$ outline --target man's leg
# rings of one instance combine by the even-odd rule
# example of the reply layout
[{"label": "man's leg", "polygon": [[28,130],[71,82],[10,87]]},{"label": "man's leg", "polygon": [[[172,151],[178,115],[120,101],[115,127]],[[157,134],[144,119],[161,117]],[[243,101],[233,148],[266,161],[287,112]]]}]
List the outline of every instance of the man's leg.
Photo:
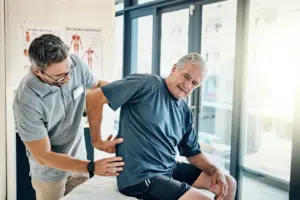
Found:
[{"label": "man's leg", "polygon": [[71,192],[74,188],[81,184],[85,182],[89,179],[88,174],[73,174],[72,176],[68,178],[66,185],[65,195],[66,195]]},{"label": "man's leg", "polygon": [[[177,163],[177,164],[173,173],[173,178],[181,182],[184,182],[190,185],[195,188],[209,190],[210,188],[211,181],[212,177],[206,174],[196,167],[190,164],[186,163]],[[226,175],[226,179],[228,187],[228,193],[225,199],[226,200],[233,200],[235,196],[236,190],[236,182],[234,178],[228,175]],[[211,191],[215,194],[218,194],[219,190],[217,186],[214,191]],[[189,191],[190,195],[193,195],[198,190],[191,190]]]},{"label": "man's leg", "polygon": [[[188,163],[182,163],[178,162],[173,172],[173,175],[172,175],[175,180],[185,183],[191,186],[193,185],[193,184],[202,173],[202,170]],[[193,187],[190,188],[192,189],[190,189],[180,197],[180,200],[198,199],[201,200],[212,200],[213,198],[201,191]],[[205,188],[200,188],[203,189]]]},{"label": "man's leg", "polygon": [[[212,177],[203,172],[198,176],[198,177],[194,183],[192,185],[193,187],[198,188],[205,189],[209,190],[211,183]],[[235,179],[231,176],[229,175],[225,175],[227,184],[228,186],[228,193],[226,197],[225,196],[225,200],[234,200],[236,193],[236,183]],[[217,195],[219,193],[219,189],[217,186],[213,192],[213,193]]]},{"label": "man's leg", "polygon": [[32,179],[32,185],[36,193],[36,200],[58,200],[64,196],[66,183],[66,179],[62,180],[63,181],[51,182],[46,182],[34,179]]},{"label": "man's leg", "polygon": [[202,200],[213,200],[213,199],[202,193],[198,190],[196,188],[192,188],[190,189],[179,198],[179,200],[189,200],[193,199]]},{"label": "man's leg", "polygon": [[170,177],[162,175],[159,175],[152,178],[146,180],[136,185],[128,187],[120,191],[125,195],[130,196],[140,199],[147,200],[178,200],[176,199],[185,200],[189,200],[193,199],[202,200],[211,200],[213,199],[206,196],[206,195],[188,185],[187,183],[183,183]]}]

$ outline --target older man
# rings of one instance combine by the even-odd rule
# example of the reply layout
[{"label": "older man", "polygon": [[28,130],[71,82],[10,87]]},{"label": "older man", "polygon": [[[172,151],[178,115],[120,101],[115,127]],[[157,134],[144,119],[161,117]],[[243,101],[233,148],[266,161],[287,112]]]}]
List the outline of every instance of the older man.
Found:
[{"label": "older man", "polygon": [[[30,71],[22,80],[17,90],[13,108],[17,130],[26,147],[30,166],[30,172],[32,179],[32,185],[36,193],[37,200],[57,200],[73,189],[73,188],[87,180],[88,173],[106,176],[117,176],[124,164],[121,157],[114,157],[93,162],[87,160],[86,156],[85,143],[83,131],[82,116],[87,88],[94,89],[106,83],[104,82],[95,80],[88,67],[75,56],[69,56],[67,46],[59,37],[49,34],[45,34],[35,39],[31,44],[29,48],[29,56],[32,66]],[[123,141],[119,139],[112,142],[116,144]]]},{"label": "older man", "polygon": [[[114,110],[121,108],[120,123],[118,137],[124,138],[124,143],[117,145],[117,155],[122,156],[126,164],[123,171],[118,178],[118,186],[121,193],[141,199],[179,200],[188,200],[193,199],[206,200],[210,199],[195,188],[204,188],[209,189],[216,194],[216,200],[233,200],[235,196],[236,182],[231,176],[226,175],[209,161],[201,152],[193,125],[192,113],[184,100],[195,88],[201,85],[206,75],[207,71],[204,60],[198,53],[192,53],[181,57],[173,67],[169,76],[165,79],[155,75],[133,74],[122,80],[111,83],[88,94],[87,99],[87,111],[93,138],[101,138],[100,129],[103,105],[107,103]],[[113,149],[115,144],[99,140],[97,144],[98,148],[109,152]],[[177,148],[182,156],[187,157],[189,163],[182,163],[176,162],[175,157]]]}]

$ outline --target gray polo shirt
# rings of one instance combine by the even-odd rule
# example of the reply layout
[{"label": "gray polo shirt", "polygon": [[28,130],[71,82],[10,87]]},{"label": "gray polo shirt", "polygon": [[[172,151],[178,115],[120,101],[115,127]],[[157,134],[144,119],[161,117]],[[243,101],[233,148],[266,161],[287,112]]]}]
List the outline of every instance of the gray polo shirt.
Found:
[{"label": "gray polo shirt", "polygon": [[124,138],[123,142],[117,146],[117,156],[121,156],[125,163],[124,169],[117,178],[120,191],[129,186],[137,184],[147,179],[157,175],[168,174],[174,169],[176,163],[175,158],[177,147],[181,155],[188,157],[201,153],[196,132],[192,125],[193,124],[192,113],[187,104],[182,100],[177,99],[169,92],[164,78],[154,75],[133,74],[119,81],[116,81],[102,87],[102,89],[109,102],[110,107],[115,110],[121,107],[120,120],[118,136]]},{"label": "gray polo shirt", "polygon": [[[53,86],[41,81],[31,71],[23,78],[17,90],[13,106],[16,128],[23,142],[29,142],[39,140],[49,136],[52,151],[64,154],[80,159],[86,159],[86,152],[84,136],[84,129],[82,117],[85,99],[86,89],[96,82],[87,65],[80,61],[77,57],[72,55],[71,57],[75,66],[74,70],[70,74],[71,79],[61,87]],[[71,173],[40,165],[28,150],[26,150],[30,165],[30,173],[32,177],[44,181],[56,181],[61,180]]]}]

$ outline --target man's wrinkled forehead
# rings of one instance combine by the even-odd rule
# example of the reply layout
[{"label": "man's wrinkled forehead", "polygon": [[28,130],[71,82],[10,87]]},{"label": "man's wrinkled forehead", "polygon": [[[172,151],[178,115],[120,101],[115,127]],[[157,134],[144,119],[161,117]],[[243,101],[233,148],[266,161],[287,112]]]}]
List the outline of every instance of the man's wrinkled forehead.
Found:
[{"label": "man's wrinkled forehead", "polygon": [[192,77],[196,79],[202,79],[206,76],[207,70],[206,68],[197,66],[192,64],[193,63],[188,63],[190,64],[187,64],[181,69],[180,70],[181,73],[185,73]]}]

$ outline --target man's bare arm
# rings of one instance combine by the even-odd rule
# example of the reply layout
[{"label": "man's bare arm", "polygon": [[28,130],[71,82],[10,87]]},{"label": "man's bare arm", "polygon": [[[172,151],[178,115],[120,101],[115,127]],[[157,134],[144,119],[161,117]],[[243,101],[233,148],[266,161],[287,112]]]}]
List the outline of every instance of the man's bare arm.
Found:
[{"label": "man's bare arm", "polygon": [[214,191],[217,184],[219,187],[219,191],[217,195],[217,199],[219,199],[227,195],[227,190],[228,188],[225,176],[221,171],[206,158],[204,154],[200,153],[201,154],[198,154],[189,158],[188,159],[189,162],[199,168],[205,173],[212,177],[210,185],[210,190],[213,191]]},{"label": "man's bare arm", "polygon": [[194,156],[187,158],[189,162],[200,169],[207,174],[211,176],[218,171],[217,167],[210,162],[203,153],[201,153]]},{"label": "man's bare arm", "polygon": [[[25,145],[32,154],[35,159],[42,165],[58,169],[63,171],[83,173],[88,173],[87,168],[89,160],[80,160],[72,157],[65,154],[57,153],[52,151],[51,148],[49,137],[44,138],[36,141],[29,142],[25,142]],[[113,158],[108,158],[95,161],[95,169],[94,174],[101,176],[115,176],[119,175],[119,172],[122,171],[122,166],[124,166],[124,162],[122,162],[122,157],[111,157]],[[115,172],[111,172],[109,168],[116,170]]]},{"label": "man's bare arm", "polygon": [[96,88],[88,93],[86,97],[86,108],[90,131],[92,139],[92,143],[95,144],[101,142],[102,142],[101,133],[101,125],[102,121],[103,109],[104,104],[108,102],[104,94],[101,89],[102,88]]},{"label": "man's bare arm", "polygon": [[47,137],[40,140],[31,142],[25,142],[26,146],[35,158],[40,164],[45,165],[52,168],[56,168],[65,171],[75,172],[79,172],[83,173],[87,172],[87,167],[88,161],[80,160],[71,157],[67,155],[63,154],[56,153],[51,151],[51,147],[50,142],[48,137]]},{"label": "man's bare arm", "polygon": [[108,101],[100,87],[89,92],[86,97],[86,107],[87,115],[89,123],[91,136],[92,138],[92,142],[94,146],[95,147],[100,150],[105,151],[109,153],[114,153],[115,151],[115,145],[120,143],[124,140],[120,138],[111,140],[113,136],[110,136],[107,140],[103,141],[101,135],[101,128],[103,112],[103,106],[108,103]]}]

